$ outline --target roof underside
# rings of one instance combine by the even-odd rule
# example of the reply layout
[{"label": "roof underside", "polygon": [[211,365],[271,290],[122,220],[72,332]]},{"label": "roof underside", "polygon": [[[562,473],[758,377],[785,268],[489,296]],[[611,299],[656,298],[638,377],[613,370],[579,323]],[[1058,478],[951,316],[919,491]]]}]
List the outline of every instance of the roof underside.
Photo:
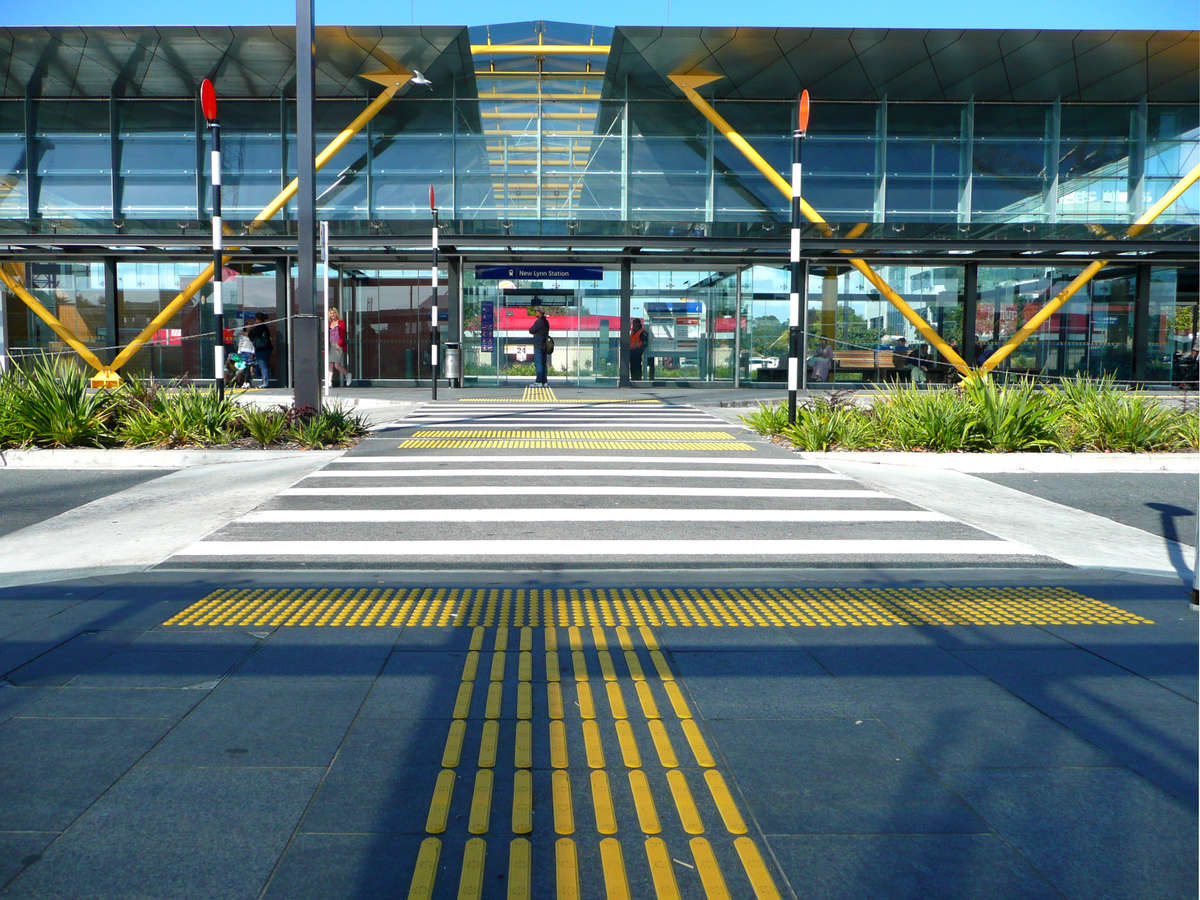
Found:
[{"label": "roof underside", "polygon": [[[1198,102],[1200,35],[1193,31],[1077,31],[788,28],[617,27],[613,30],[604,88],[606,97],[623,96],[627,82],[641,93],[677,97],[666,76],[699,70],[724,76],[709,89],[718,97],[745,99],[788,98],[804,87],[821,100],[980,101],[1046,102],[1058,98],[1070,102]],[[0,28],[0,97],[194,97],[201,79],[212,78],[223,96],[238,98],[276,97],[294,92],[295,29],[290,26],[184,27]],[[420,69],[433,80],[439,96],[455,81],[459,98],[474,95],[474,73],[470,33],[465,26],[326,26],[317,28],[316,92],[319,97],[363,96],[368,91],[359,75],[370,71]],[[492,41],[529,28],[516,24],[489,27]]]}]

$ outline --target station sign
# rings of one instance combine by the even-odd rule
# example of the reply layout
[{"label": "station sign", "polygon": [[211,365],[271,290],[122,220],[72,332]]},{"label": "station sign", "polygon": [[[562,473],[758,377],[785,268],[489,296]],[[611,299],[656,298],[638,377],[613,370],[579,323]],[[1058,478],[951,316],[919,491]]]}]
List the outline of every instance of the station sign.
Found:
[{"label": "station sign", "polygon": [[515,280],[530,279],[572,281],[594,281],[601,280],[603,276],[603,266],[562,266],[540,265],[515,265],[475,266],[475,276],[477,280]]},{"label": "station sign", "polygon": [[566,307],[574,305],[575,290],[530,288],[528,289],[507,289],[502,292],[504,306],[509,307]]}]

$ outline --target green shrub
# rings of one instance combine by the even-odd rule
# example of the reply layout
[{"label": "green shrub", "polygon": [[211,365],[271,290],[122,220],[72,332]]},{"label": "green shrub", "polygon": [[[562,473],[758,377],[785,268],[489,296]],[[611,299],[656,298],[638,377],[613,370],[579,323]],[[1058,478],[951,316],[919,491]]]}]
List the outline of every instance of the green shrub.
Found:
[{"label": "green shrub", "polygon": [[0,394],[4,409],[0,416],[0,442],[9,446],[29,445],[55,447],[80,446],[104,446],[111,441],[108,425],[112,412],[112,400],[107,394],[90,390],[90,373],[75,361],[43,354],[26,370],[14,370],[4,375],[4,390]]},{"label": "green shrub", "polygon": [[162,390],[134,384],[115,393],[121,412],[116,432],[121,441],[134,446],[162,446],[227,444],[243,435],[237,404],[228,396],[219,398],[214,390],[189,387]]},{"label": "green shrub", "polygon": [[1134,451],[1151,452],[1161,450],[1185,449],[1191,446],[1183,419],[1193,418],[1164,406],[1154,398],[1138,394],[1107,393],[1092,397],[1072,413],[1078,427],[1079,445],[1086,449],[1105,451]]},{"label": "green shrub", "polygon": [[318,449],[328,446],[344,446],[354,438],[367,433],[366,423],[359,415],[337,406],[323,408],[319,413],[306,415],[296,414],[289,430],[290,438],[306,449]]},{"label": "green shrub", "polygon": [[247,434],[264,448],[283,439],[291,424],[287,408],[281,406],[271,409],[265,409],[254,407],[244,407],[240,414],[240,421]]},{"label": "green shrub", "polygon": [[834,449],[857,450],[876,445],[878,441],[874,420],[868,411],[861,410],[850,404],[839,402],[836,396],[830,399],[820,398],[810,401],[797,408],[796,423],[784,426],[782,433],[799,449],[810,451],[825,451]]},{"label": "green shrub", "polygon": [[1059,445],[1059,425],[1063,412],[1050,393],[1039,390],[1033,380],[1025,379],[1000,386],[988,375],[972,375],[961,382],[974,418],[972,443],[979,449],[1009,452],[1052,449]]},{"label": "green shrub", "polygon": [[873,407],[880,435],[887,446],[902,450],[927,449],[938,452],[962,451],[972,446],[977,424],[976,412],[968,400],[957,392],[920,390],[913,386],[895,386],[880,394]]},{"label": "green shrub", "polygon": [[781,433],[788,424],[786,403],[780,403],[772,404],[759,402],[756,410],[738,418],[757,433],[765,435],[775,435]]}]

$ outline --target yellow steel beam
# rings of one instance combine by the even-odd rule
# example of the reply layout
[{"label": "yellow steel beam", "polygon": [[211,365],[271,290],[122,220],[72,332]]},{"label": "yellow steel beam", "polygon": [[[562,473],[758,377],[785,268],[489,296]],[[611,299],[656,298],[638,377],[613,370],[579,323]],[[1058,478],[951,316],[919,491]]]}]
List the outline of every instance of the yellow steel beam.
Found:
[{"label": "yellow steel beam", "polygon": [[539,114],[535,111],[506,111],[497,110],[481,112],[481,118],[488,119],[523,119],[536,118],[556,120],[594,120],[597,114],[593,112],[543,112]]},{"label": "yellow steel beam", "polygon": [[[535,146],[510,145],[506,147],[501,144],[488,144],[485,148],[487,152],[494,153],[506,152],[511,155],[515,153],[524,154],[536,154],[539,149]],[[590,146],[581,143],[573,146],[543,144],[542,153],[590,152]]]},{"label": "yellow steel beam", "polygon": [[493,91],[478,93],[478,99],[482,101],[502,100],[553,101],[597,101],[601,99],[601,93],[597,92],[565,93],[511,92]]},{"label": "yellow steel beam", "polygon": [[610,50],[610,45],[562,44],[471,44],[471,55],[529,55],[538,56],[561,55],[607,55]]},{"label": "yellow steel beam", "polygon": [[85,346],[63,323],[40,303],[24,286],[12,263],[4,263],[0,268],[0,281],[40,318],[90,365],[100,371],[104,366],[90,349]]},{"label": "yellow steel beam", "polygon": [[[1058,294],[1053,298],[1004,344],[985,360],[981,368],[986,372],[990,372],[1041,326],[1045,321],[1065,304],[1108,263],[1103,260],[1096,260],[1089,265]],[[1135,237],[1150,224],[1200,178],[1200,165],[1197,165],[1174,185],[1161,199],[1135,221],[1126,232],[1126,236]]]},{"label": "yellow steel beam", "polygon": [[[412,78],[411,74],[383,72],[366,74],[361,76],[383,85],[386,89],[376,98],[315,157],[315,170],[319,170],[343,148],[392,98],[396,92]],[[213,276],[214,267],[211,262],[198,276],[150,321],[144,329],[120,352],[110,365],[102,368],[97,379],[111,382],[115,372],[135,355],[148,338],[166,324]],[[249,223],[248,230],[252,231],[278,213],[298,191],[298,179],[294,179]],[[231,245],[230,250],[240,249]],[[231,258],[225,255],[223,262]]]},{"label": "yellow steel beam", "polygon": [[508,78],[540,78],[544,81],[561,80],[570,80],[578,78],[602,78],[606,75],[603,71],[595,72],[591,71],[545,72],[522,70],[485,70],[476,72],[477,80]]},{"label": "yellow steel beam", "polygon": [[[732,142],[754,166],[791,201],[791,186],[720,114],[698,94],[697,88],[723,77],[704,73],[671,75],[670,80],[681,89],[689,101]],[[861,273],[948,361],[965,374],[969,371],[968,365],[914,309],[863,260],[854,257],[848,262]],[[801,197],[800,204],[802,214],[811,222],[817,224],[826,235],[832,235],[832,230],[820,214]]]}]

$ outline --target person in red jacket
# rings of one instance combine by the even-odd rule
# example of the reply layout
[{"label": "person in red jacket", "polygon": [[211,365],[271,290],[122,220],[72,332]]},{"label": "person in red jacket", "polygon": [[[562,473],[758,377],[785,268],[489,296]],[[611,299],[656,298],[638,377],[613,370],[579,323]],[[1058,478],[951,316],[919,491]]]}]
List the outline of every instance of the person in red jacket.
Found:
[{"label": "person in red jacket", "polygon": [[345,365],[346,355],[346,325],[336,308],[330,307],[329,311],[328,332],[328,362],[331,373],[335,378],[333,386],[337,386],[336,379],[336,373],[341,373],[344,386],[349,386],[351,380],[350,373]]},{"label": "person in red jacket", "polygon": [[630,376],[632,380],[641,380],[643,376],[643,357],[648,343],[647,334],[643,327],[642,320],[634,317],[631,321],[631,331],[629,339],[629,356]]}]

